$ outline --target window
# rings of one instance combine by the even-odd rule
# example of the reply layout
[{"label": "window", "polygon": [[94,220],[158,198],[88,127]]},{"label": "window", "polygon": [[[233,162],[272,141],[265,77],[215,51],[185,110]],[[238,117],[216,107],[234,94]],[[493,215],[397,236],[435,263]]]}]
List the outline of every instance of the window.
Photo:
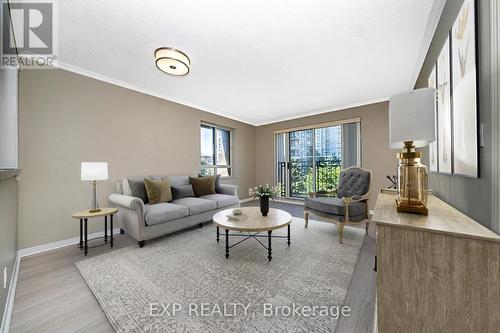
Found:
[{"label": "window", "polygon": [[282,197],[306,197],[309,192],[324,191],[331,191],[337,187],[341,169],[361,164],[360,122],[356,119],[339,122],[335,122],[313,126],[286,130],[275,132],[275,182]]},{"label": "window", "polygon": [[213,175],[217,174],[223,177],[229,177],[232,175],[231,152],[232,131],[231,130],[213,125],[201,124],[201,136],[201,162],[200,175]]}]

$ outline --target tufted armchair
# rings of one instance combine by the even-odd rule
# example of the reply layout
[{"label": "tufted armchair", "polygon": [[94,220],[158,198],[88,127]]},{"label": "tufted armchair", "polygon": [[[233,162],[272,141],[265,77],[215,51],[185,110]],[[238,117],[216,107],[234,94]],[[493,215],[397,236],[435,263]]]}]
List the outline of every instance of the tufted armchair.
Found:
[{"label": "tufted armchair", "polygon": [[[369,197],[372,175],[372,171],[356,167],[351,167],[341,171],[338,186],[336,190],[327,192],[326,191],[309,193],[309,197],[305,199],[304,210],[305,228],[307,228],[309,215],[312,214],[323,218],[328,222],[336,223],[339,231],[339,242],[343,244],[343,232],[345,224],[362,223],[368,216],[368,208],[367,201]],[[368,230],[368,221],[364,227]]]}]

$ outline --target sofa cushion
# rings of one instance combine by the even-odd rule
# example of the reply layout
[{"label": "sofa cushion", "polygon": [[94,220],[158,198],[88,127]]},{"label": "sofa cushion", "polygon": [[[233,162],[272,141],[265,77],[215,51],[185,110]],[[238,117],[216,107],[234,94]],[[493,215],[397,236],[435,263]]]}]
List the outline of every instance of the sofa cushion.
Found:
[{"label": "sofa cushion", "polygon": [[196,196],[201,196],[211,194],[215,194],[215,183],[216,177],[214,176],[206,176],[202,177],[189,177],[191,183],[193,187],[193,190]]},{"label": "sofa cushion", "polygon": [[198,198],[202,199],[211,200],[217,202],[217,208],[221,208],[237,204],[239,203],[239,201],[237,197],[233,195],[219,194],[211,194],[209,195],[205,195]]},{"label": "sofa cushion", "polygon": [[[319,197],[317,198],[306,198],[304,204],[306,208],[310,208],[327,214],[338,215],[345,215],[345,206],[342,199],[333,197]],[[349,216],[365,215],[365,202],[353,202],[349,204]]]},{"label": "sofa cushion", "polygon": [[178,186],[171,186],[173,200],[174,200],[186,197],[193,197],[195,196],[193,190],[192,185],[180,185]]},{"label": "sofa cushion", "polygon": [[164,203],[168,202],[172,200],[172,196],[170,184],[169,180],[154,180],[145,178],[144,181],[147,194],[148,200],[150,204]]},{"label": "sofa cushion", "polygon": [[172,201],[172,204],[178,205],[186,207],[189,211],[189,215],[193,215],[212,210],[217,209],[217,203],[214,201],[191,197],[188,197],[179,199]]},{"label": "sofa cushion", "polygon": [[154,225],[159,224],[190,215],[187,207],[177,205],[169,203],[158,203],[160,204],[149,205],[145,205],[145,221],[147,225]]}]

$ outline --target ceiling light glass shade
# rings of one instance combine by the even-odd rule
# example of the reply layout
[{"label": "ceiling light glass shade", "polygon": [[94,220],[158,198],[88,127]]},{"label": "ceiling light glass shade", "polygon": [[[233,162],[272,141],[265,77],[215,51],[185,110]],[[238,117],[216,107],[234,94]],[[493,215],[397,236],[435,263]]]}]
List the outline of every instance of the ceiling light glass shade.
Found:
[{"label": "ceiling light glass shade", "polygon": [[155,53],[156,65],[161,71],[171,75],[178,76],[183,76],[188,74],[190,70],[190,60],[188,56],[182,52],[176,49],[167,47],[156,49]]}]

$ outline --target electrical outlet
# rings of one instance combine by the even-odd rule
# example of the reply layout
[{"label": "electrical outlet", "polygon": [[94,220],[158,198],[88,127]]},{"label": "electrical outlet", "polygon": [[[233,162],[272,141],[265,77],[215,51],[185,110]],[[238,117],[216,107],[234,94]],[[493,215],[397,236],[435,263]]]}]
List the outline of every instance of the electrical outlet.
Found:
[{"label": "electrical outlet", "polygon": [[369,215],[374,215],[374,210],[369,210]]},{"label": "electrical outlet", "polygon": [[7,268],[5,265],[4,269],[3,278],[3,288],[6,289],[7,287]]}]

